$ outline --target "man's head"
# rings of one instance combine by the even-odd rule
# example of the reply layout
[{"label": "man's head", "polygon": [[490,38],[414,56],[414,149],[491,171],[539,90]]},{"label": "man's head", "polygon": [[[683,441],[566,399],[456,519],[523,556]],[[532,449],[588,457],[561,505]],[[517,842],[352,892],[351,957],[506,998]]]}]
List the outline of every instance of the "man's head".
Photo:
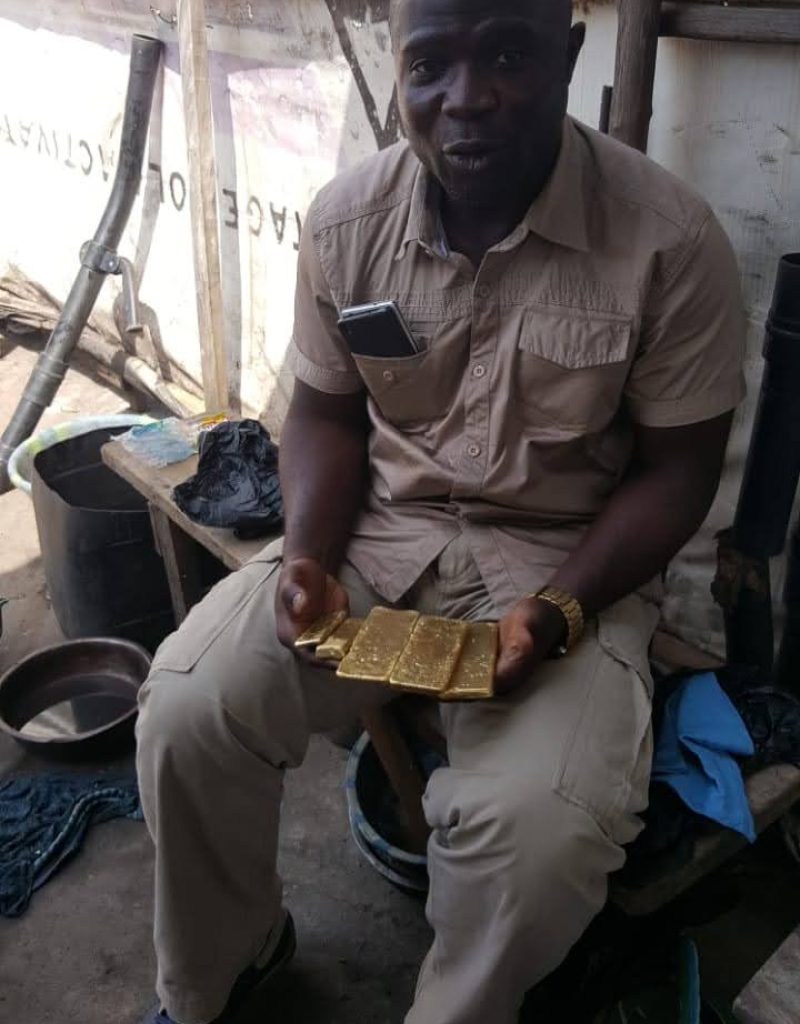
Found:
[{"label": "man's head", "polygon": [[391,26],[400,111],[405,131],[412,148],[452,198],[493,206],[499,194],[516,204],[542,187],[558,150],[570,78],[583,41],[583,25],[571,28],[571,0],[391,0]]}]

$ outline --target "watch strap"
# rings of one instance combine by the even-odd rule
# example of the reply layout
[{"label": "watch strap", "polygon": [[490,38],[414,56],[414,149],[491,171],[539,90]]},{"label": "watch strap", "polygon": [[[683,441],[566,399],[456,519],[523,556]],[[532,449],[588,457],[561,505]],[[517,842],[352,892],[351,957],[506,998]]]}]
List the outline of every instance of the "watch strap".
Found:
[{"label": "watch strap", "polygon": [[548,603],[559,609],[564,617],[567,627],[567,633],[564,643],[553,652],[560,655],[568,653],[578,642],[583,633],[585,623],[583,610],[578,600],[567,592],[552,586],[546,586],[530,596]]}]

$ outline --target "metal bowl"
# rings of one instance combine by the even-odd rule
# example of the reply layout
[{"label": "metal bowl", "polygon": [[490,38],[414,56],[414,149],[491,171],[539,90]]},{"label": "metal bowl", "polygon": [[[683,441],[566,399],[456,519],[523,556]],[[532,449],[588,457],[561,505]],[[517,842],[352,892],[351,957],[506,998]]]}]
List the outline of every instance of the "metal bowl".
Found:
[{"label": "metal bowl", "polygon": [[0,729],[32,752],[63,759],[118,755],[132,745],[138,692],[149,671],[151,657],[144,648],[130,641],[117,638],[89,638],[64,642],[35,652],[7,671],[0,679]]}]

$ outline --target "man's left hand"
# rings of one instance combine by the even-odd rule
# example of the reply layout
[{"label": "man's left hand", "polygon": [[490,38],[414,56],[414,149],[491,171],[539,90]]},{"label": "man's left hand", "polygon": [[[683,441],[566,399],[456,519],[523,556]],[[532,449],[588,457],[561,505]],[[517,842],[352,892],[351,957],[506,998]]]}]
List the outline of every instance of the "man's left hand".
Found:
[{"label": "man's left hand", "polygon": [[561,612],[551,604],[529,596],[518,602],[499,622],[499,653],[495,676],[495,692],[501,694],[526,681],[540,662],[547,658],[558,644],[563,641],[566,629],[566,622]]}]

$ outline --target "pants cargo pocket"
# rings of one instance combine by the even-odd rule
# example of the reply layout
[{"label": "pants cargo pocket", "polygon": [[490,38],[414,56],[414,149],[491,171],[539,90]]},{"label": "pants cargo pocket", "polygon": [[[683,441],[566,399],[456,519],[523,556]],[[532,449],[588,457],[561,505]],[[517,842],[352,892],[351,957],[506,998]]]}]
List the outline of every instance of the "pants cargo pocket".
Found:
[{"label": "pants cargo pocket", "polygon": [[652,680],[647,659],[647,648],[658,618],[658,610],[633,594],[599,616],[597,628],[597,648],[593,671],[586,681],[582,706],[573,732],[566,743],[553,780],[554,789],[564,798],[589,812],[606,834],[615,839],[618,822],[623,815],[639,813],[646,808],[648,783],[652,757]]},{"label": "pants cargo pocket", "polygon": [[152,663],[151,673],[160,670],[176,672],[190,672],[215,641],[277,570],[281,563],[282,539],[270,544],[244,566],[221,581],[191,610],[179,629],[164,640],[157,650]]}]

